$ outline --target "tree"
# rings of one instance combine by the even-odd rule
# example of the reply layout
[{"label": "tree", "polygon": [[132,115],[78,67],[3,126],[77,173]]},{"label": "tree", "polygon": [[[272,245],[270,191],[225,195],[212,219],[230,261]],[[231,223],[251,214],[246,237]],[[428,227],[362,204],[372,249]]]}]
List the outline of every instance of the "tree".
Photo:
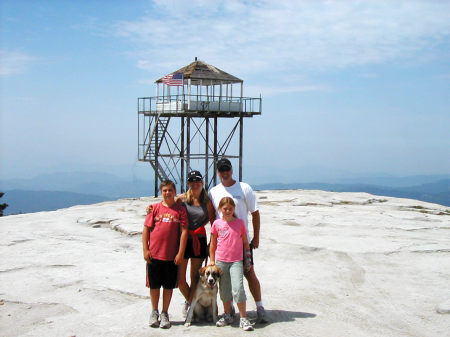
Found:
[{"label": "tree", "polygon": [[[8,207],[8,204],[4,203],[2,204],[0,204],[0,216],[3,216],[3,210]],[[0,192],[0,198],[3,197],[4,193],[2,192]]]}]

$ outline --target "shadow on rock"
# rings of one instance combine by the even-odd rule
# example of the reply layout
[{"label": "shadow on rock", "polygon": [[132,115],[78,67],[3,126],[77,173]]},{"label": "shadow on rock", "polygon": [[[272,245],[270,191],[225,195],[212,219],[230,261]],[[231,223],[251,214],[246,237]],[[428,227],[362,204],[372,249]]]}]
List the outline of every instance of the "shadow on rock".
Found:
[{"label": "shadow on rock", "polygon": [[[264,327],[274,323],[288,322],[292,322],[297,319],[306,318],[314,318],[318,315],[311,313],[302,312],[279,310],[266,310],[267,323],[255,323],[257,315],[256,311],[247,311],[247,318],[252,322],[250,323],[255,324],[255,328]],[[201,321],[196,321],[198,322],[193,322],[193,326],[204,327],[211,326],[215,326],[215,323],[211,322]],[[239,314],[235,314],[234,323],[230,326],[239,327]],[[184,325],[184,321],[171,321],[172,326],[180,326]],[[218,316],[221,317],[221,315]]]},{"label": "shadow on rock", "polygon": [[[313,318],[318,315],[311,313],[293,311],[279,310],[266,310],[266,318],[269,323],[263,324],[257,324],[262,326],[267,325],[274,323],[285,322],[290,322],[294,321],[299,318]],[[255,321],[257,316],[256,311],[248,311],[248,318],[253,322]]]}]

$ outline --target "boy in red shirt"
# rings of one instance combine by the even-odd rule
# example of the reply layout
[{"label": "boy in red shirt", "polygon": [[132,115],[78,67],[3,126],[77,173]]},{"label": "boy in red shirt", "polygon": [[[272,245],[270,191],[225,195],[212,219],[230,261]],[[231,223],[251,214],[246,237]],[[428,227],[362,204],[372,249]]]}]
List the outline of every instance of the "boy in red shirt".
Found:
[{"label": "boy in red shirt", "polygon": [[[168,315],[168,310],[172,296],[173,289],[177,287],[177,275],[178,269],[177,265],[182,262],[188,236],[188,218],[185,208],[175,202],[176,189],[175,184],[171,181],[163,181],[159,187],[164,201],[153,205],[152,211],[146,217],[142,234],[143,250],[144,259],[147,261],[147,285],[150,289],[150,295],[152,307],[149,324],[152,327],[170,328],[171,326]],[[159,316],[158,309],[161,285],[163,289],[162,312]]]}]

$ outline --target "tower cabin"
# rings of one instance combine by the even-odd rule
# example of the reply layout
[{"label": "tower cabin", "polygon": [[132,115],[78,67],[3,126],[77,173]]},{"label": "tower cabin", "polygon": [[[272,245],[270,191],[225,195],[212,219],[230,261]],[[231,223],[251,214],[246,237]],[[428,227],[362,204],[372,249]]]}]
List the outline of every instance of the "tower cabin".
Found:
[{"label": "tower cabin", "polygon": [[[243,80],[242,80],[196,58],[195,61],[188,65],[156,80],[156,97],[138,97],[138,157],[140,161],[149,162],[155,172],[155,197],[157,193],[158,181],[169,179],[181,184],[181,190],[184,191],[185,182],[184,176],[192,169],[204,170],[206,188],[216,181],[216,166],[217,160],[223,157],[231,159],[239,159],[239,180],[242,180],[243,128],[243,118],[261,114],[261,98],[243,97]],[[236,125],[221,145],[218,132],[218,121],[222,118],[236,118]],[[229,148],[237,127],[239,127],[239,148],[238,153],[233,154]],[[191,152],[191,144],[196,136],[201,137],[201,141],[204,145],[204,151],[197,153]],[[204,168],[191,167],[192,160],[203,161]],[[195,127],[192,133],[191,126]]]}]

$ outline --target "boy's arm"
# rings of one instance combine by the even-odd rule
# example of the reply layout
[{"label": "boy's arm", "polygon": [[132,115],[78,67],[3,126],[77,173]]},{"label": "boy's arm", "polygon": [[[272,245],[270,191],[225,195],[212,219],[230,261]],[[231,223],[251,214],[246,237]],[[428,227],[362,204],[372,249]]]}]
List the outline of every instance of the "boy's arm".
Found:
[{"label": "boy's arm", "polygon": [[210,257],[210,265],[215,265],[215,254],[217,246],[217,234],[215,234],[211,233],[210,246],[210,253],[209,251]]},{"label": "boy's arm", "polygon": [[152,256],[151,255],[149,247],[150,243],[151,229],[152,226],[154,226],[154,217],[153,210],[155,209],[154,205],[150,205],[151,209],[149,214],[147,214],[144,223],[144,227],[142,233],[142,239],[143,251],[144,259],[149,263],[151,263]]},{"label": "boy's arm", "polygon": [[184,202],[186,198],[186,194],[184,193],[177,195],[175,199],[176,204],[177,203],[181,203]]},{"label": "boy's arm", "polygon": [[147,206],[146,210],[146,214],[150,214],[151,213],[153,209],[153,205],[151,204]]},{"label": "boy's arm", "polygon": [[179,250],[176,256],[174,261],[177,265],[181,264],[184,258],[184,254],[188,237],[188,227],[186,226],[180,226],[181,228],[181,232],[180,241]]},{"label": "boy's arm", "polygon": [[146,226],[144,226],[142,233],[142,234],[143,254],[144,258],[147,262],[147,263],[151,263],[151,256],[149,248],[150,232],[150,228]]}]

